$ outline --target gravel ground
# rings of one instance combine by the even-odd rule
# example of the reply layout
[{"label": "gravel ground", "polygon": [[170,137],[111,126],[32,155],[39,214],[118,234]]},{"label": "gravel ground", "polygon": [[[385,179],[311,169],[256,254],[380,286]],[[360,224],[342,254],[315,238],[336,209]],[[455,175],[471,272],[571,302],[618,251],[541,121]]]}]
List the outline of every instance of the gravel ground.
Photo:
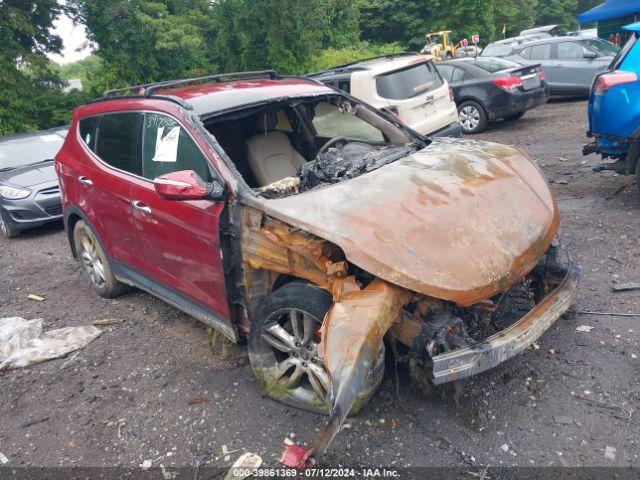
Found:
[{"label": "gravel ground", "polygon": [[[611,293],[614,282],[640,281],[640,231],[638,227],[640,199],[632,179],[589,170],[599,159],[580,155],[586,129],[585,101],[560,101],[534,110],[515,123],[498,123],[479,138],[520,146],[534,158],[551,181],[562,211],[562,238],[584,270],[576,306],[541,338],[533,349],[457,387],[438,388],[428,397],[411,385],[402,367],[396,378],[392,362],[387,362],[387,374],[378,394],[358,417],[350,419],[324,460],[325,465],[398,466],[640,466],[639,432],[640,380],[638,375],[640,318],[580,314],[584,311],[640,313],[640,292]],[[323,425],[323,417],[289,408],[263,397],[253,379],[244,348],[211,341],[204,327],[192,318],[138,290],[115,300],[102,300],[94,294],[71,256],[61,224],[31,231],[12,241],[0,238],[0,316],[44,317],[46,329],[87,324],[96,319],[121,318],[125,323],[103,328],[103,334],[85,349],[62,359],[0,374],[0,451],[8,457],[11,466],[136,466],[146,459],[167,466],[209,465],[227,467],[244,451],[256,452],[272,465],[279,456],[287,434],[307,440]],[[46,297],[44,303],[27,300],[29,292]],[[575,332],[577,325],[594,326],[590,333]]]}]

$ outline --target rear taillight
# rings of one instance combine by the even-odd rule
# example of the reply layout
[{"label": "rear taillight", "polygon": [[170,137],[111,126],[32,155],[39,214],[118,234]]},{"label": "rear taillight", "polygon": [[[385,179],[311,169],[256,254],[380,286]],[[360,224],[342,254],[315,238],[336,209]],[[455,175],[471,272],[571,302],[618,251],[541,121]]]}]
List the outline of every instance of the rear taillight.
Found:
[{"label": "rear taillight", "polygon": [[593,88],[593,93],[596,95],[604,95],[610,88],[623,84],[634,83],[638,81],[638,76],[635,72],[617,71],[606,73],[596,77]]},{"label": "rear taillight", "polygon": [[546,77],[544,71],[541,70],[539,73],[540,80],[545,80]]},{"label": "rear taillight", "polygon": [[510,77],[505,77],[492,80],[494,84],[505,91],[512,92],[523,86],[522,78],[518,76],[508,76]]},{"label": "rear taillight", "polygon": [[449,87],[449,96],[451,101],[454,102],[455,96],[454,97],[454,92],[452,87]]}]

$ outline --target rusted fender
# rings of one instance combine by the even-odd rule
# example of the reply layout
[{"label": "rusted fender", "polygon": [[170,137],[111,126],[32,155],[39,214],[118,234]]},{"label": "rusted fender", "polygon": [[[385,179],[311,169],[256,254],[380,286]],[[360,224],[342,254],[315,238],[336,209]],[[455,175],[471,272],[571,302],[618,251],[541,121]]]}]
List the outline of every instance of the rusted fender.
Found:
[{"label": "rusted fender", "polygon": [[334,284],[334,304],[325,318],[322,328],[322,341],[320,345],[320,353],[323,357],[325,366],[330,374],[331,384],[329,395],[329,419],[324,429],[316,439],[312,446],[307,448],[296,445],[288,445],[283,456],[283,463],[293,468],[303,468],[312,463],[324,453],[334,439],[350,410],[365,388],[366,380],[384,336],[398,318],[404,305],[412,298],[409,292],[379,279],[375,280],[364,289],[360,289],[354,277],[349,277]]}]

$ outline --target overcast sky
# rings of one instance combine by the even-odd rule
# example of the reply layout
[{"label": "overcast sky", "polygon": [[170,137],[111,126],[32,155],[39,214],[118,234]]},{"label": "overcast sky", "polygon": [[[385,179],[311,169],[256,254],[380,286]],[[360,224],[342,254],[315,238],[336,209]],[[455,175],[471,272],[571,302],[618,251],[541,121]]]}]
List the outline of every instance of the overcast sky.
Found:
[{"label": "overcast sky", "polygon": [[60,16],[54,23],[54,32],[62,38],[63,44],[63,50],[61,55],[57,55],[50,54],[49,57],[57,63],[64,64],[76,61],[84,58],[91,54],[90,49],[85,46],[87,40],[84,26],[80,25],[74,25],[70,18],[66,16]]}]

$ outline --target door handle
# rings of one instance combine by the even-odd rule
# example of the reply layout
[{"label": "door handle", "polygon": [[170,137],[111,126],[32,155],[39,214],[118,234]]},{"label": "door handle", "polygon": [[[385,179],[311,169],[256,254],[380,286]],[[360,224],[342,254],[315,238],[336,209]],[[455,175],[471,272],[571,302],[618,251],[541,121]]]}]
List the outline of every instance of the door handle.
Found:
[{"label": "door handle", "polygon": [[91,186],[94,184],[92,180],[85,176],[79,176],[78,178],[78,182],[84,185]]},{"label": "door handle", "polygon": [[433,103],[435,99],[434,98],[433,96],[429,96],[425,99],[425,103],[429,104]]},{"label": "door handle", "polygon": [[152,209],[148,206],[142,202],[137,200],[135,200],[131,202],[134,209],[143,212],[147,214],[152,214]]}]

